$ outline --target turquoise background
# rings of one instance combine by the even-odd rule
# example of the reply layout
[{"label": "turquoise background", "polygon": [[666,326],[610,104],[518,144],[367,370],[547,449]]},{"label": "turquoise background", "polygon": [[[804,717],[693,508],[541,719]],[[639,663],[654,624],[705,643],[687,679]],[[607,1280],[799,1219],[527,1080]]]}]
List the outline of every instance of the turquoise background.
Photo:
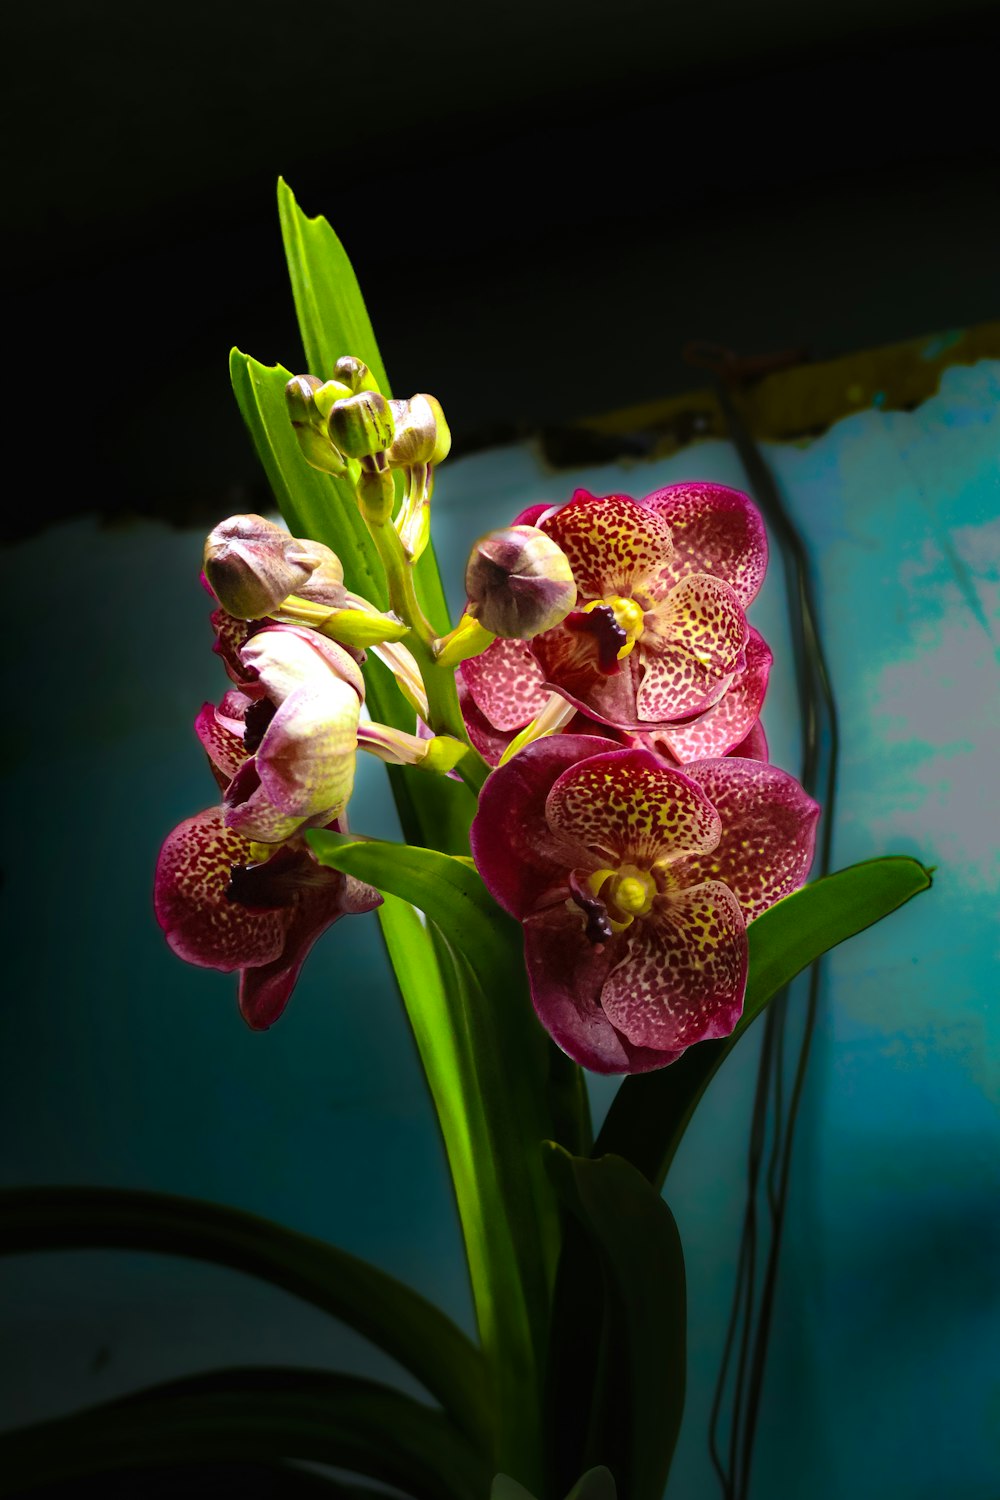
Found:
[{"label": "turquoise background", "polygon": [[[997,1377],[1000,1147],[997,989],[998,617],[1000,611],[1000,365],[948,370],[939,394],[912,413],[863,411],[810,444],[766,449],[812,557],[844,736],[834,866],[893,851],[938,864],[934,890],[829,957],[801,1124],[752,1493],[777,1499],[996,1500],[1000,1485],[1000,1381]],[[2,938],[7,984],[1,1017],[3,1181],[97,1183],[158,1188],[231,1202],[331,1239],[414,1284],[471,1327],[470,1301],[440,1142],[372,917],[343,922],[314,952],[285,1019],[269,1034],[251,1035],[237,1019],[232,978],[186,968],[170,956],[151,917],[151,876],[159,841],[174,823],[215,799],[190,723],[201,701],[223,692],[197,580],[201,535],[145,522],[109,530],[78,520],[3,554],[7,622]],[[294,1361],[407,1379],[359,1340],[282,1294],[213,1268],[145,1256],[90,1253],[0,1262],[3,1341],[0,1412],[11,1425],[123,1392],[151,1380],[230,1362]],[[666,1188],[685,1242],[690,1288],[691,1388],[670,1500],[705,1500],[718,1491],[707,1456],[708,1412],[725,1329],[744,1194],[747,1133],[759,1037],[751,1033],[707,1095]],[[444,467],[435,504],[435,541],[455,601],[471,539],[533,500],[563,501],[576,485],[641,494],[680,477],[744,483],[733,451],[709,442],[657,463],[544,476],[528,447],[492,451]],[[774,761],[796,769],[797,719],[780,568],[774,566],[751,617],[776,650],[765,719]],[[381,768],[366,762],[351,821],[358,831],[391,835],[394,821]],[[593,1091],[598,1115],[611,1095],[604,1080]]]}]

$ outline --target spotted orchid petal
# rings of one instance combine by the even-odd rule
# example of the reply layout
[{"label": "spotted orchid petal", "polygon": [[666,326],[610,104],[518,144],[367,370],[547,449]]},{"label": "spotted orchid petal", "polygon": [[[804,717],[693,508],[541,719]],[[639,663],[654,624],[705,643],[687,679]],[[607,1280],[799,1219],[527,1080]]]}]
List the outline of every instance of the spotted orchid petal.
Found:
[{"label": "spotted orchid petal", "polygon": [[769,748],[767,738],[762,724],[759,719],[751,728],[746,736],[740,743],[727,753],[730,757],[743,758],[765,762],[769,761]]},{"label": "spotted orchid petal", "polygon": [[720,814],[723,832],[718,845],[710,854],[684,860],[680,869],[684,882],[694,884],[701,880],[720,880],[733,892],[749,921],[783,897],[798,889],[806,881],[812,861],[820,807],[790,774],[768,763],[732,757],[698,762],[684,767],[685,775],[700,786]]},{"label": "spotted orchid petal", "polygon": [[721,818],[701,789],[683,774],[664,767],[651,753],[637,748],[598,753],[566,770],[553,785],[545,803],[545,817],[551,831],[592,851],[591,867],[628,862],[645,867],[672,862],[690,853],[710,854],[720,839]]},{"label": "spotted orchid petal", "polygon": [[481,654],[462,663],[459,669],[460,678],[467,688],[476,707],[494,728],[501,731],[515,731],[525,726],[542,711],[548,700],[542,672],[527,643],[516,639],[497,639]]},{"label": "spotted orchid petal", "polygon": [[498,904],[520,921],[542,905],[566,899],[568,871],[580,864],[596,865],[585,846],[551,828],[545,816],[546,803],[550,790],[561,775],[578,762],[607,749],[607,742],[595,737],[563,733],[533,743],[488,778],[480,794],[478,810],[470,832],[471,850],[478,869]]},{"label": "spotted orchid petal", "polygon": [[750,499],[740,491],[715,483],[695,482],[670,485],[647,496],[642,504],[669,528],[673,543],[673,553],[666,570],[671,585],[692,574],[712,574],[732,587],[744,609],[756,597],[764,578],[768,554],[766,534],[761,515]]},{"label": "spotted orchid petal", "polygon": [[[725,756],[742,743],[757,723],[765,695],[773,657],[770,649],[756,630],[750,627],[745,653],[746,667],[734,679],[720,700],[708,711],[691,722],[652,733],[649,737],[653,750],[665,750],[679,763]],[[755,758],[766,759],[766,741],[764,754]]]},{"label": "spotted orchid petal", "polygon": [[730,586],[708,575],[691,575],[681,580],[647,618],[647,629],[637,648],[644,671],[635,697],[639,717],[649,723],[681,719],[714,707],[746,666],[745,647],[750,633],[743,610]]},{"label": "spotted orchid petal", "polygon": [[741,1014],[747,974],[747,946],[744,917],[739,902],[724,883],[709,881],[673,894],[655,905],[647,921],[633,923],[626,936],[627,954],[609,975],[601,990],[601,1006],[610,1023],[633,1045],[676,1054],[698,1041],[730,1034]]},{"label": "spotted orchid petal", "polygon": [[318,866],[306,849],[283,849],[266,865],[252,867],[253,907],[233,898],[234,872],[249,867],[253,852],[250,842],[224,824],[222,808],[214,806],[182,822],[165,840],[157,863],[154,890],[154,912],[170,946],[177,955],[194,965],[240,974],[239,998],[242,1015],[255,1030],[271,1025],[285,1007],[307,953],[318,936],[342,915],[369,910],[382,901],[377,892],[355,880]]},{"label": "spotted orchid petal", "polygon": [[212,807],[184,821],[169,834],[162,847],[155,873],[154,902],[157,919],[172,950],[186,962],[227,972],[271,962],[282,954],[286,921],[278,910],[251,912],[225,899],[233,866],[251,861],[250,842],[222,823],[222,808]]},{"label": "spotted orchid petal", "polygon": [[248,752],[244,741],[245,727],[245,712],[253,700],[238,692],[227,693],[218,707],[210,703],[204,703],[195,721],[195,731],[209,758],[210,764],[217,781],[223,791],[247,758]]},{"label": "spotted orchid petal", "polygon": [[612,944],[601,954],[581,939],[579,913],[563,905],[527,918],[524,923],[525,955],[537,1017],[559,1047],[581,1065],[598,1074],[638,1073],[660,1068],[676,1060],[680,1053],[636,1046],[614,1027],[602,1007],[601,996],[608,977],[620,956]]},{"label": "spotted orchid petal", "polygon": [[568,559],[581,601],[655,590],[674,553],[669,527],[653,512],[630,497],[618,494],[599,498],[579,489],[568,503],[550,515],[540,517],[536,524],[556,541]]}]

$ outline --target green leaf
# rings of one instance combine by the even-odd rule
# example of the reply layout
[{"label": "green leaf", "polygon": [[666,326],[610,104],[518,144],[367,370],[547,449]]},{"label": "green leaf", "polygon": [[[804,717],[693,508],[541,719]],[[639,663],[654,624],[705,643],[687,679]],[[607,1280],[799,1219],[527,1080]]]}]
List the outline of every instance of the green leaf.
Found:
[{"label": "green leaf", "polygon": [[657,1187],[661,1187],[692,1113],[713,1075],[744,1033],[769,1002],[795,976],[829,950],[888,915],[931,885],[931,874],[918,860],[894,856],[863,862],[812,883],[773,906],[748,926],[750,965],[743,1017],[730,1037],[701,1043],[688,1049],[677,1062],[662,1070],[628,1078],[620,1086],[594,1148],[595,1155],[613,1151],[629,1160]]},{"label": "green leaf", "polygon": [[[598,1273],[576,1281],[577,1296],[559,1301],[559,1320],[553,1328],[549,1429],[563,1445],[561,1462],[577,1473],[582,1466],[605,1465],[604,1472],[589,1473],[572,1493],[580,1500],[615,1496],[614,1477],[629,1500],[661,1500],[681,1422],[685,1383],[685,1272],[680,1238],[669,1207],[635,1168],[617,1156],[595,1160],[573,1157],[552,1143],[546,1148],[546,1164],[563,1203],[582,1229]],[[577,1460],[568,1453],[564,1440],[575,1431],[583,1446]],[[589,1332],[600,1318],[596,1362]],[[575,1333],[583,1331],[584,1367]]]},{"label": "green leaf", "polygon": [[[303,213],[286,183],[279,178],[278,191],[279,217],[303,345],[310,372],[328,379],[338,358],[347,353],[365,361],[387,398],[392,393],[356,276],[343,246],[324,217],[310,218]],[[415,588],[428,618],[440,635],[449,629],[449,615],[432,546],[428,546],[415,569]]]},{"label": "green leaf", "polygon": [[0,1441],[0,1496],[14,1496],[53,1482],[81,1480],[111,1471],[147,1468],[156,1465],[297,1460],[328,1464],[401,1488],[417,1500],[483,1500],[492,1469],[450,1425],[441,1414],[388,1387],[358,1378],[299,1369],[258,1368],[225,1370],[170,1383],[74,1415],[5,1434]]},{"label": "green leaf", "polygon": [[[602,1466],[588,1471],[574,1486],[566,1500],[616,1500],[616,1486],[610,1471]],[[508,1476],[498,1473],[493,1482],[489,1500],[535,1500],[526,1489]]]},{"label": "green leaf", "polygon": [[350,844],[312,831],[308,840],[320,862],[354,875],[386,893],[386,905],[398,913],[404,901],[426,913],[429,927],[410,909],[387,940],[439,1118],[455,1187],[483,1346],[497,1381],[498,1466],[529,1485],[537,1481],[541,1384],[548,1333],[549,1294],[558,1250],[558,1214],[542,1166],[540,1142],[554,1133],[548,1102],[551,1044],[534,1016],[527,990],[520,929],[494,904],[477,873],[466,862],[428,850],[372,841]]},{"label": "green leaf", "polygon": [[66,1187],[40,1187],[0,1192],[0,1253],[107,1248],[138,1250],[187,1257],[224,1265],[278,1286],[340,1320],[395,1359],[434,1396],[461,1429],[485,1446],[490,1417],[482,1356],[461,1331],[433,1304],[385,1273],[331,1245],[238,1210],[183,1197],[130,1190]]}]

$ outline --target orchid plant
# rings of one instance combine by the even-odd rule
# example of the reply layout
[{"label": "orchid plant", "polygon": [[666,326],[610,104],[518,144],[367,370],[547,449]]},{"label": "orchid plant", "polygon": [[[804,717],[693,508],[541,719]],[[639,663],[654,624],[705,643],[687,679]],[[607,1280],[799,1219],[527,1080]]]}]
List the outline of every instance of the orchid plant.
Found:
[{"label": "orchid plant", "polygon": [[[714,483],[677,483],[640,498],[577,492],[560,504],[534,503],[471,547],[461,619],[448,620],[430,538],[435,473],[451,446],[443,410],[429,394],[394,400],[349,262],[326,221],[306,219],[283,183],[278,203],[310,374],[297,375],[232,352],[233,387],[286,525],[251,514],[226,518],[206,539],[203,576],[225,688],[195,719],[218,797],[166,836],[155,873],[155,914],[172,949],[187,962],[235,973],[243,1021],[264,1030],[281,1017],[312,944],[340,918],[376,910],[443,1133],[463,1232],[478,1327],[473,1341],[414,1291],[337,1250],[230,1209],[141,1194],[47,1190],[7,1194],[0,1207],[10,1249],[88,1244],[149,1246],[212,1259],[270,1278],[349,1324],[399,1361],[427,1392],[426,1402],[350,1375],[257,1368],[182,1381],[7,1439],[0,1492],[107,1467],[235,1458],[282,1466],[290,1488],[304,1477],[295,1462],[313,1459],[427,1500],[614,1500],[661,1500],[685,1397],[685,1303],[682,1243],[661,1189],[685,1127],[714,1072],[769,1001],[807,964],[929,886],[928,871],[906,857],[877,860],[807,884],[821,809],[790,773],[771,764],[759,718],[773,656],[746,616],[768,565],[764,521],[750,497]],[[385,762],[406,842],[391,844],[348,829],[358,754]],[[593,1140],[584,1070],[623,1077],[598,1141]],[[331,1495],[376,1493],[329,1478]]]}]

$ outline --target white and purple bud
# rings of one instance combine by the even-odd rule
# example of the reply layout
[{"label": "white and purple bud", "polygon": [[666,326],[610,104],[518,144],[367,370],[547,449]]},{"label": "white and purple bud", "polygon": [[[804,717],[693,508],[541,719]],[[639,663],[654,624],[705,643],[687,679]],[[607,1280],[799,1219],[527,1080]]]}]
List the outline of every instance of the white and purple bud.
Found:
[{"label": "white and purple bud", "polygon": [[258,515],[250,514],[230,517],[212,530],[205,542],[203,565],[206,578],[219,603],[228,614],[244,621],[267,617],[290,594],[305,590],[316,573],[321,571],[324,583],[342,582],[343,572],[336,555],[319,544],[298,541],[282,528]]},{"label": "white and purple bud", "polygon": [[492,634],[510,639],[528,639],[555,626],[567,616],[576,603],[577,591],[569,561],[559,546],[542,531],[529,525],[512,525],[487,534],[474,545],[466,570],[465,583],[468,600],[467,612]]}]

